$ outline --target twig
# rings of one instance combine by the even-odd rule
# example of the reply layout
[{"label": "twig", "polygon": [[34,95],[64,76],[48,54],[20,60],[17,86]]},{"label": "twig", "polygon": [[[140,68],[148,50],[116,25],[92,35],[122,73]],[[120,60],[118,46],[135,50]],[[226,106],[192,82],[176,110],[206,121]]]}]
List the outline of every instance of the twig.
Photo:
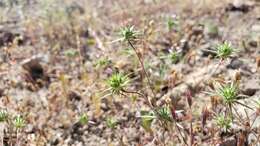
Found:
[{"label": "twig", "polygon": [[[193,139],[194,141],[193,136],[193,126],[192,119],[191,117],[190,124],[190,146],[194,145],[193,144]],[[190,113],[193,113],[191,111],[191,107],[190,109]],[[191,116],[192,116],[192,115],[191,114]]]},{"label": "twig", "polygon": [[178,131],[178,132],[182,138],[186,146],[188,146],[188,145],[184,137],[181,132],[181,131],[176,122],[175,120],[174,123]]}]

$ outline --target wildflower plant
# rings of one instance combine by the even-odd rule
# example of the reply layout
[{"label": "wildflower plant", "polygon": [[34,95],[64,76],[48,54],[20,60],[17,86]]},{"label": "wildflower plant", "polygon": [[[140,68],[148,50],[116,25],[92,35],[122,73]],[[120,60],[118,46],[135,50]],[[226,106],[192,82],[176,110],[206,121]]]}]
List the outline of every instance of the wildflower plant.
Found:
[{"label": "wildflower plant", "polygon": [[172,63],[177,63],[179,60],[181,56],[180,55],[177,51],[174,51],[170,53],[169,57]]},{"label": "wildflower plant", "polygon": [[109,118],[106,118],[106,123],[107,127],[112,128],[110,129],[114,129],[116,126],[118,122],[117,121],[117,120],[111,117],[107,117]]},{"label": "wildflower plant", "polygon": [[[208,94],[211,94],[212,96],[216,96],[220,98],[221,98],[222,101],[226,108],[227,109],[229,110],[229,114],[232,118],[233,116],[232,109],[233,105],[238,104],[244,105],[238,101],[238,100],[241,95],[239,95],[239,89],[237,84],[233,82],[230,83],[221,84],[219,83],[215,83],[215,87],[213,91]],[[246,106],[245,104],[244,106]]]},{"label": "wildflower plant", "polygon": [[129,79],[126,75],[124,75],[121,73],[116,73],[112,75],[107,81],[107,85],[109,86],[109,90],[111,90],[112,94],[120,94],[128,84],[130,80]]},{"label": "wildflower plant", "polygon": [[68,49],[70,50],[66,50],[64,53],[64,55],[71,58],[76,56],[77,54],[78,56],[78,51],[75,49]]},{"label": "wildflower plant", "polygon": [[216,94],[223,99],[223,102],[228,105],[235,103],[237,99],[239,94],[239,90],[237,85],[236,84],[232,82],[232,83],[224,85],[219,85],[218,89],[216,90]]},{"label": "wildflower plant", "polygon": [[147,79],[148,83],[149,86],[152,91],[154,98],[155,96],[155,92],[153,90],[151,82],[147,72],[146,71],[143,58],[141,57],[139,51],[138,53],[138,49],[134,46],[133,41],[137,39],[137,37],[139,34],[139,32],[134,29],[134,26],[129,26],[131,27],[126,27],[122,28],[120,32],[121,36],[121,39],[119,40],[125,41],[127,42],[129,46],[133,49],[137,57],[142,69],[142,71]]},{"label": "wildflower plant", "polygon": [[172,121],[171,112],[171,111],[168,106],[166,106],[158,108],[157,113],[160,118],[165,121]]},{"label": "wildflower plant", "polygon": [[223,115],[218,115],[215,119],[217,126],[219,126],[219,128],[221,128],[225,133],[229,131],[228,130],[232,127],[231,126],[232,119],[229,117],[228,116],[226,117]]},{"label": "wildflower plant", "polygon": [[215,53],[218,55],[216,56],[222,59],[226,59],[232,56],[235,52],[235,50],[232,46],[230,42],[225,41],[223,44],[218,45],[215,51]]},{"label": "wildflower plant", "polygon": [[176,25],[175,21],[171,18],[170,17],[167,21],[167,26],[169,31],[173,29],[174,25],[175,27]]},{"label": "wildflower plant", "polygon": [[97,68],[100,68],[108,66],[111,62],[112,61],[107,58],[101,58],[97,60],[97,62],[93,65]]},{"label": "wildflower plant", "polygon": [[135,30],[134,31],[134,26],[127,26],[129,27],[125,27],[120,30],[121,39],[119,40],[126,41],[132,41],[136,39],[138,35],[139,32]]},{"label": "wildflower plant", "polygon": [[7,111],[3,110],[1,110],[0,113],[0,122],[4,122],[7,121],[8,117],[8,115]]},{"label": "wildflower plant", "polygon": [[88,117],[85,113],[81,115],[80,115],[79,119],[79,123],[83,125],[87,124],[88,122]]},{"label": "wildflower plant", "polygon": [[156,117],[153,112],[145,111],[141,111],[141,126],[147,131],[151,131],[151,125],[154,119],[156,119]]},{"label": "wildflower plant", "polygon": [[179,62],[181,60],[182,56],[180,52],[175,50],[171,50],[168,54],[163,55],[159,58],[162,59],[168,60],[172,63],[175,64]]},{"label": "wildflower plant", "polygon": [[15,117],[13,121],[14,127],[18,129],[23,129],[21,128],[25,127],[26,123],[24,119],[23,120],[22,116],[19,115]]},{"label": "wildflower plant", "polygon": [[[144,76],[147,81],[147,84],[151,91],[152,95],[150,98],[149,95],[136,91],[130,91],[126,89],[127,86],[129,82],[129,78],[121,73],[116,73],[109,77],[107,81],[107,85],[109,86],[109,90],[113,93],[111,94],[116,94],[125,96],[128,94],[136,94],[144,98],[145,102],[149,107],[151,111],[141,113],[141,119],[142,123],[141,124],[144,129],[151,132],[151,125],[155,118],[159,120],[162,127],[172,129],[168,126],[174,125],[178,129],[178,133],[181,137],[184,143],[187,145],[187,139],[183,135],[181,131],[182,130],[180,124],[178,124],[176,120],[177,115],[175,115],[175,110],[170,109],[171,105],[166,105],[162,107],[158,107],[156,104],[156,100],[157,98],[153,85],[147,72],[146,63],[145,65],[144,59],[139,50],[135,46],[136,40],[138,40],[138,38],[139,32],[134,29],[134,25],[130,27],[125,27],[121,29],[120,34],[121,38],[118,40],[125,42],[134,52],[138,59],[142,72]],[[116,126],[117,122],[117,121],[112,118],[108,118],[107,117],[106,122],[107,127],[112,128],[112,129]],[[176,51],[174,53],[168,56],[166,57],[174,62],[178,61],[179,59],[179,55]],[[179,140],[179,135],[178,138]]]}]

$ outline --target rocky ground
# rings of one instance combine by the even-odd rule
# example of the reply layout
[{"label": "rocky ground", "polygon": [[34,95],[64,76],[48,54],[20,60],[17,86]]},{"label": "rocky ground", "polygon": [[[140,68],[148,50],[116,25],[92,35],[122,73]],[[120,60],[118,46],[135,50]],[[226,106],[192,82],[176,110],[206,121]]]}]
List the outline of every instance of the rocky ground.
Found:
[{"label": "rocky ground", "polygon": [[[3,124],[2,128],[5,132],[0,135],[5,138],[4,145],[8,146],[12,143],[18,145],[40,146],[45,145],[49,146],[56,145],[64,146],[69,145],[79,146],[122,145],[185,145],[177,141],[176,132],[172,132],[159,125],[157,120],[152,123],[152,132],[147,132],[141,125],[140,110],[150,110],[141,97],[133,98],[132,93],[127,97],[112,95],[108,94],[106,80],[114,72],[120,72],[130,75],[131,79],[130,89],[140,91],[148,95],[152,95],[134,52],[126,44],[115,41],[120,37],[118,33],[121,27],[132,25],[141,32],[140,39],[136,44],[144,61],[145,67],[150,77],[156,96],[155,103],[161,107],[169,100],[174,101],[178,110],[185,110],[178,115],[183,117],[180,122],[184,129],[188,129],[189,120],[185,120],[188,108],[186,102],[185,93],[190,90],[193,99],[192,112],[192,118],[195,134],[195,145],[201,145],[241,146],[245,144],[238,145],[238,130],[245,129],[244,125],[234,124],[229,135],[214,134],[209,129],[214,129],[214,118],[210,118],[207,123],[206,130],[201,127],[201,112],[206,108],[213,109],[216,101],[208,94],[211,82],[216,80],[224,82],[234,80],[239,76],[239,83],[240,93],[247,97],[238,100],[254,109],[248,109],[238,104],[236,108],[244,120],[254,120],[250,115],[254,115],[257,108],[256,102],[260,97],[260,0],[222,0],[218,1],[208,0],[185,0],[181,1],[169,0],[135,0],[131,1],[121,0],[38,0],[0,1],[0,110],[6,110],[11,115],[21,115],[25,118],[26,126],[13,139],[10,135],[10,129]],[[237,51],[234,56],[223,62],[218,66],[219,61],[212,52],[216,46],[228,40]],[[252,129],[247,136],[248,145],[257,145],[260,117],[252,123]],[[173,51],[180,52],[181,57],[174,61],[166,56]],[[79,123],[79,118],[84,112],[88,118],[88,124],[83,125]],[[117,121],[114,128],[108,127],[107,118],[112,118]],[[173,24],[169,29],[170,19]]]}]

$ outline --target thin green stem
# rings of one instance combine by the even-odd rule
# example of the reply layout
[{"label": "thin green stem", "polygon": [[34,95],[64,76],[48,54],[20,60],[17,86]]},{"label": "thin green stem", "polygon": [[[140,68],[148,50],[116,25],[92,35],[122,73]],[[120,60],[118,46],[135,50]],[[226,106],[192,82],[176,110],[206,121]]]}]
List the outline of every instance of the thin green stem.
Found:
[{"label": "thin green stem", "polygon": [[239,104],[252,110],[255,110],[253,108],[240,102],[236,101],[234,102],[238,104]]},{"label": "thin green stem", "polygon": [[148,83],[149,86],[153,94],[153,95],[155,99],[156,95],[153,89],[153,87],[147,72],[146,72],[143,61],[139,54],[138,53],[137,49],[136,49],[130,40],[128,40],[128,43],[135,52],[135,53],[137,56],[143,72],[147,79]]}]

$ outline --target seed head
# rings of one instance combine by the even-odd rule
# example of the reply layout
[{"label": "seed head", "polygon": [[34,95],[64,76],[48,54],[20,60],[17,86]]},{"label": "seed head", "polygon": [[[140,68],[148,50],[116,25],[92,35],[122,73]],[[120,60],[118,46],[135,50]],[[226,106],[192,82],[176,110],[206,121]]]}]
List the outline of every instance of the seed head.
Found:
[{"label": "seed head", "polygon": [[172,119],[171,115],[172,115],[171,111],[170,111],[169,107],[165,106],[160,108],[157,110],[157,111],[160,118],[167,121],[171,121]]},{"label": "seed head", "polygon": [[171,54],[169,56],[169,57],[172,62],[173,64],[174,62],[174,64],[178,62],[180,58],[180,54],[176,51],[175,51],[171,52]]},{"label": "seed head", "polygon": [[229,105],[230,104],[234,103],[237,99],[239,90],[236,84],[232,83],[224,85],[220,85],[216,92],[218,96],[220,96],[222,98],[224,103]]},{"label": "seed head", "polygon": [[226,59],[232,56],[232,55],[235,51],[235,49],[230,45],[232,44],[226,41],[222,44],[217,46],[216,53],[218,57],[222,59]]},{"label": "seed head", "polygon": [[112,91],[113,94],[120,94],[121,91],[126,87],[129,82],[129,81],[128,77],[120,73],[116,73],[112,75],[107,81],[108,86],[109,86],[111,91]]},{"label": "seed head", "polygon": [[127,26],[129,27],[125,27],[121,29],[120,34],[122,38],[123,41],[131,41],[136,39],[138,34],[138,32],[134,30],[134,26]]}]

